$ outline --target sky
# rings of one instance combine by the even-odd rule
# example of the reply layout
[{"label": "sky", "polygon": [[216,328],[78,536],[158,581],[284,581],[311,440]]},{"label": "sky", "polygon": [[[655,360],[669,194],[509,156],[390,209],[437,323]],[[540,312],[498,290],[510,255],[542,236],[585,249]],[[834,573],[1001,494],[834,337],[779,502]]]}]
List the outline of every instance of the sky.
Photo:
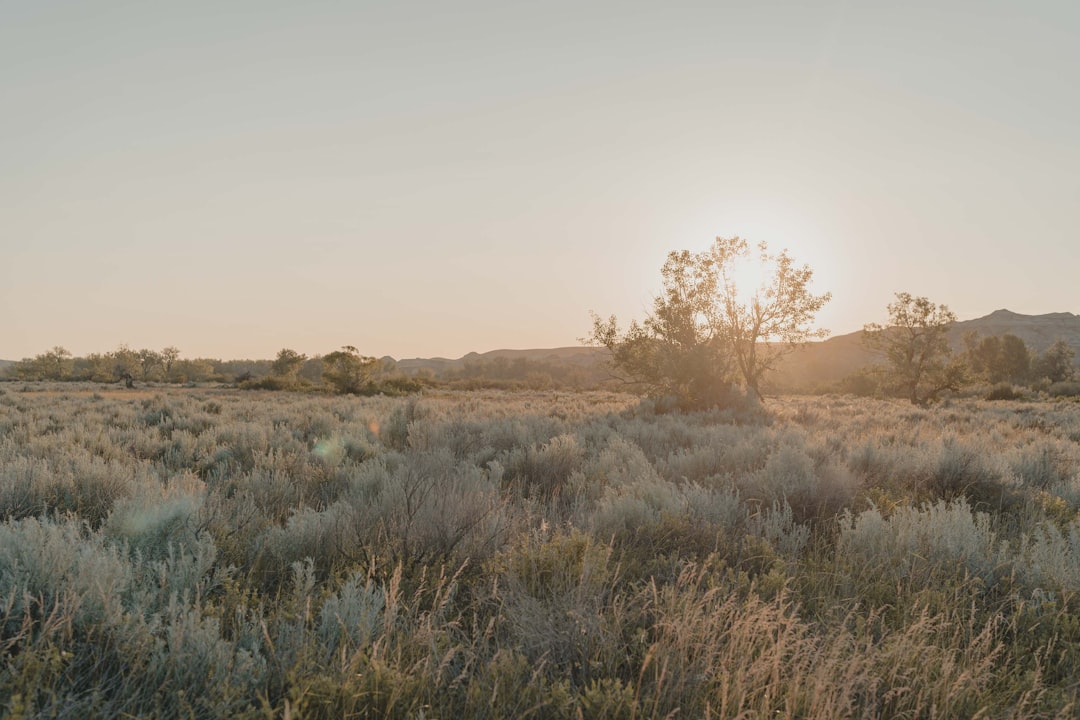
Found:
[{"label": "sky", "polygon": [[926,296],[970,320],[1004,307],[1027,315],[1080,310],[1080,2],[1045,0],[1026,2],[693,2],[369,2],[0,0],[0,359],[21,359],[61,345],[77,355],[114,349],[178,347],[184,357],[271,358],[283,347],[315,356],[352,344],[369,356],[458,357],[470,351],[576,345],[591,329],[590,313],[641,320],[660,288],[660,268],[671,249],[705,250],[717,236],[764,241],[814,269],[814,291],[833,293],[818,322],[837,335],[883,320],[896,291]]}]

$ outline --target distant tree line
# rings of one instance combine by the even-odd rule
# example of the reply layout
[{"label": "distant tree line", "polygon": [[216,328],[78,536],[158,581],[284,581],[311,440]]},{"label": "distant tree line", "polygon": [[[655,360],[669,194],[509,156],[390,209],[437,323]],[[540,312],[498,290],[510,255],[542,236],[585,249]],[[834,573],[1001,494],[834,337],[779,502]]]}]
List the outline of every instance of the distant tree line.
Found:
[{"label": "distant tree line", "polygon": [[179,384],[212,382],[229,383],[248,378],[270,374],[271,361],[260,360],[225,360],[206,358],[181,358],[179,349],[171,346],[159,351],[148,349],[134,349],[122,344],[116,350],[103,353],[92,353],[78,358],[62,346],[56,346],[43,353],[14,363],[6,369],[7,379],[28,380],[76,381],[107,383],[124,383],[130,386],[136,383],[170,383]]},{"label": "distant tree line", "polygon": [[220,360],[200,359],[181,359],[179,349],[171,346],[159,351],[144,349],[136,350],[122,344],[116,350],[103,353],[91,353],[84,357],[76,357],[62,346],[56,346],[45,352],[15,363],[8,370],[8,377],[25,380],[84,381],[109,383],[124,382],[130,386],[137,381],[178,383],[199,382],[221,379],[229,371]]},{"label": "distant tree line", "polygon": [[604,388],[612,385],[611,375],[604,364],[582,365],[551,360],[503,357],[468,359],[461,365],[438,370],[425,368],[406,373],[393,359],[367,356],[350,344],[325,355],[310,357],[289,348],[282,348],[273,360],[225,360],[204,358],[184,359],[175,346],[159,351],[145,349],[135,350],[123,345],[114,351],[76,357],[61,345],[7,367],[6,379],[122,383],[129,387],[142,383],[163,383],[182,384],[217,383],[255,390],[321,391],[359,395],[408,393],[432,386],[451,389],[558,390],[583,390]]}]

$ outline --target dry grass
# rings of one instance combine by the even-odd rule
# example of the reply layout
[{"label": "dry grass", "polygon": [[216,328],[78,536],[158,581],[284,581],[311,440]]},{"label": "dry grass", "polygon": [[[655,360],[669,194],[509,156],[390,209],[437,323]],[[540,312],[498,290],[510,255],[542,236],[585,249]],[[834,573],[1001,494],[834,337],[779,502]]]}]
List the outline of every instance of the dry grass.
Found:
[{"label": "dry grass", "polygon": [[5,717],[211,717],[1042,718],[1076,716],[1080,651],[1080,405],[961,401],[931,409],[844,397],[780,399],[756,424],[736,425],[725,413],[657,414],[628,396],[600,393],[440,393],[417,398],[336,398],[198,388],[125,389],[10,384],[0,388],[0,701]]}]

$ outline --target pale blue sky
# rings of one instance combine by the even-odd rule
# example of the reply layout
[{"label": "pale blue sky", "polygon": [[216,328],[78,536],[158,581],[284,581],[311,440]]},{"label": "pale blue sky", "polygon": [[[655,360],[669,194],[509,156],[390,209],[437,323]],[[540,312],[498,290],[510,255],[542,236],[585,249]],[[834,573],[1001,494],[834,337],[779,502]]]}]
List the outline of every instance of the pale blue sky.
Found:
[{"label": "pale blue sky", "polygon": [[668,249],[703,249],[718,235],[764,240],[816,269],[816,289],[835,296],[819,320],[838,334],[881,319],[896,290],[928,296],[969,319],[1003,307],[1022,313],[1080,312],[1080,91],[1080,2],[761,2],[757,3],[515,2],[161,2],[0,0],[0,358],[19,359],[61,344],[78,354],[115,348],[179,346],[184,356],[271,357],[283,346],[314,355],[349,343],[375,356],[460,356],[468,351],[569,345],[588,332],[590,311],[639,319],[650,305]]}]

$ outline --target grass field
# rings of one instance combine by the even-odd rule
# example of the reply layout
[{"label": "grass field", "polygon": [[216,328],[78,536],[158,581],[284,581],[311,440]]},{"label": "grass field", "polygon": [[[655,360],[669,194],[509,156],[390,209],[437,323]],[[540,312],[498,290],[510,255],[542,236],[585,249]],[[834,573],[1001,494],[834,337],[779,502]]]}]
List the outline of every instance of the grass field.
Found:
[{"label": "grass field", "polygon": [[836,397],[776,399],[751,418],[724,413],[661,414],[634,398],[618,394],[470,393],[363,399],[208,389],[103,389],[92,386],[8,383],[0,388],[0,711],[6,717],[342,718],[1047,718],[1080,716],[1080,404],[956,401],[927,409],[894,402]]}]

